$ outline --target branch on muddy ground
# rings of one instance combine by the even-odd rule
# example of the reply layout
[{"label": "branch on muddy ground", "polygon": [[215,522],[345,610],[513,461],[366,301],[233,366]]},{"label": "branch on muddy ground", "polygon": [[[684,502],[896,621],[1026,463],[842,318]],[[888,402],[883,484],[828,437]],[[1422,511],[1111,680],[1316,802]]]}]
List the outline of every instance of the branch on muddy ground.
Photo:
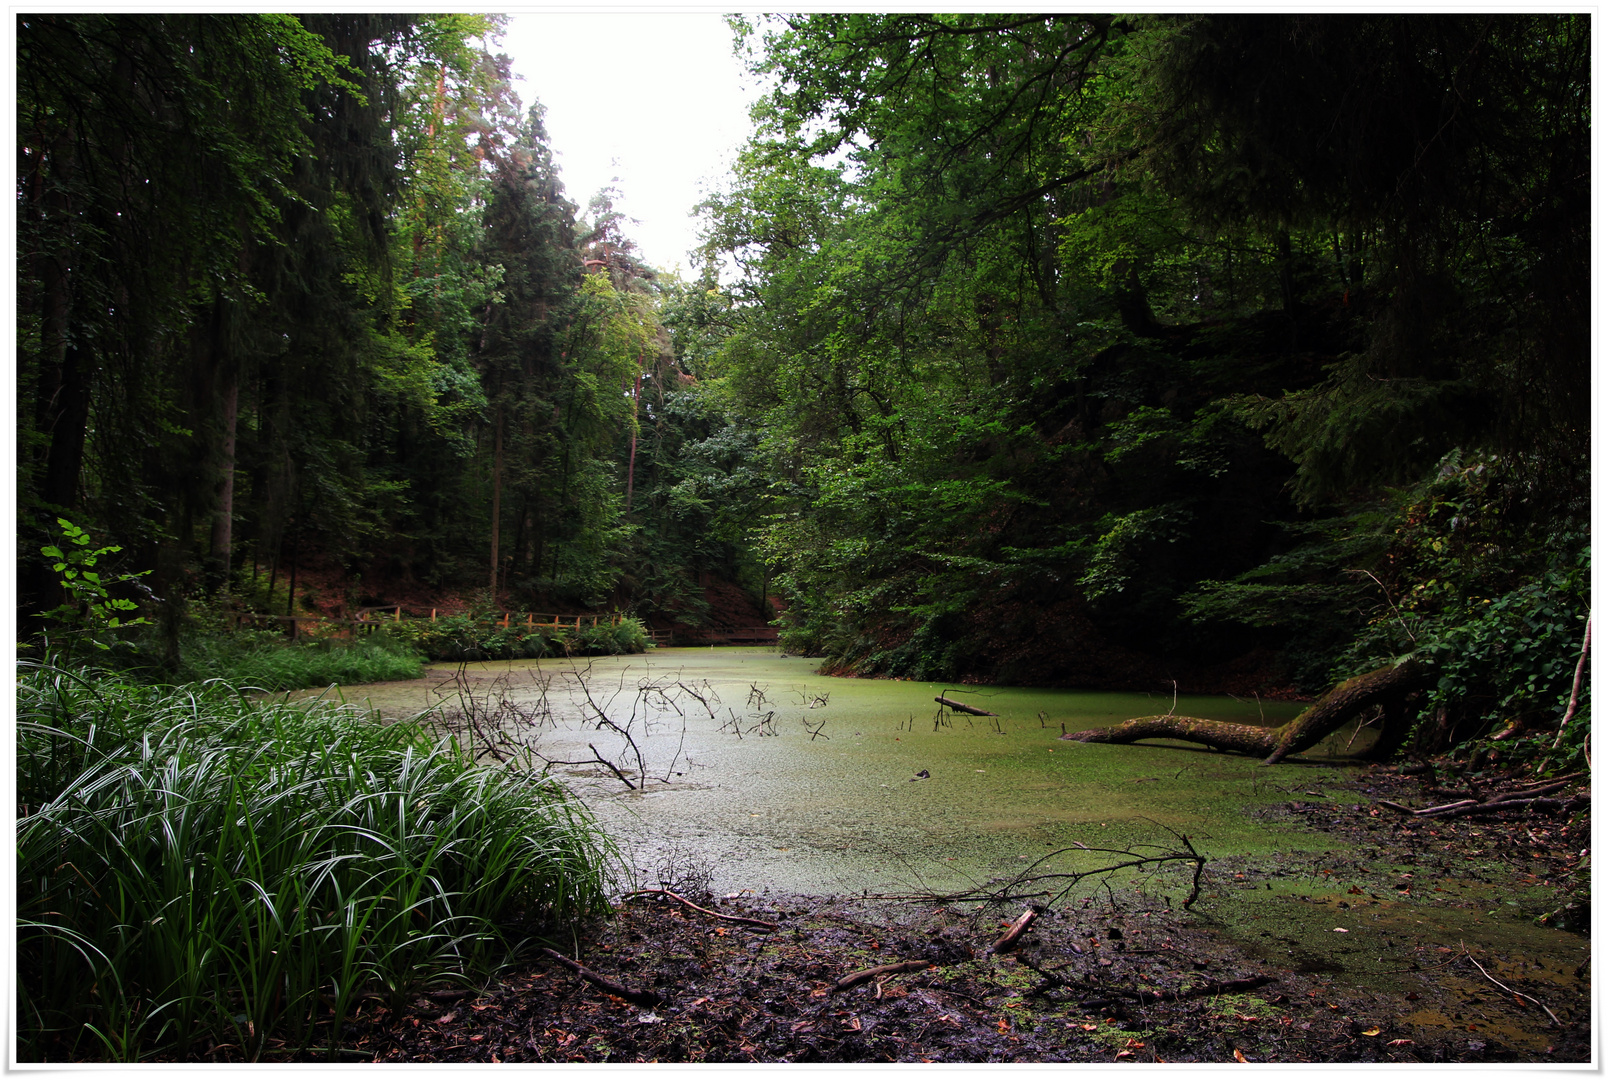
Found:
[{"label": "branch on muddy ground", "polygon": [[[1568,799],[1545,798],[1531,791],[1519,790],[1505,792],[1482,801],[1470,799],[1417,809],[1389,800],[1378,799],[1377,804],[1409,816],[1424,818],[1442,818],[1494,813],[1516,809],[1555,814],[1571,812],[1591,805],[1589,795],[1578,794]],[[1542,793],[1560,790],[1568,782],[1562,782],[1555,786],[1539,788]]]},{"label": "branch on muddy ground", "polygon": [[844,976],[836,981],[831,988],[832,993],[840,992],[869,981],[891,975],[925,970],[937,966],[934,962],[925,960],[892,963],[858,971]]},{"label": "branch on muddy ground", "polygon": [[[1113,988],[1104,989],[1099,996],[1078,1001],[1078,1006],[1085,1008],[1093,1008],[1123,1000],[1149,1004],[1181,1001],[1201,997],[1242,993],[1262,987],[1276,981],[1271,976],[1255,976],[1242,979],[1202,983],[1172,991]],[[1069,988],[1081,988],[1074,984],[1051,974],[1050,978],[1060,985]],[[1040,989],[1035,988],[1030,994],[1043,993]]]},{"label": "branch on muddy ground", "polygon": [[729,915],[699,906],[670,890],[649,888],[636,890],[625,895],[625,899],[643,895],[659,895],[667,897],[693,910],[718,919],[769,931],[774,931],[779,928],[778,924],[748,917]]},{"label": "branch on muddy ground", "polygon": [[665,999],[661,996],[650,991],[641,991],[633,990],[604,976],[598,974],[566,956],[552,949],[543,947],[542,953],[558,961],[570,969],[580,977],[609,993],[640,1007],[651,1008],[663,1003]]},{"label": "branch on muddy ground", "polygon": [[1492,977],[1466,949],[1462,955],[1466,958],[1492,983],[1517,998],[1521,998],[1531,1001],[1546,1012],[1556,1026],[1560,1027],[1564,1026],[1557,1016],[1546,1006],[1533,996],[1514,990]]},{"label": "branch on muddy ground", "polygon": [[[1196,850],[1187,835],[1174,833],[1182,849],[1167,849],[1157,845],[1137,845],[1133,848],[1117,849],[1090,847],[1078,843],[1042,855],[1015,877],[956,893],[931,892],[900,897],[888,896],[883,899],[911,899],[925,902],[1002,904],[1031,903],[1042,912],[1062,900],[1082,881],[1092,878],[1106,879],[1117,871],[1159,867],[1169,863],[1186,863],[1194,866],[1190,893],[1182,906],[1188,910],[1198,898],[1207,858]],[[1120,861],[1084,871],[1048,871],[1042,869],[1048,861],[1073,852],[1126,856]],[[1157,850],[1159,854],[1143,854],[1145,848]]]},{"label": "branch on muddy ground", "polygon": [[1005,933],[992,944],[987,951],[993,954],[1002,954],[1013,949],[1021,937],[1041,913],[1037,907],[1029,906],[1023,912],[1010,926]]}]

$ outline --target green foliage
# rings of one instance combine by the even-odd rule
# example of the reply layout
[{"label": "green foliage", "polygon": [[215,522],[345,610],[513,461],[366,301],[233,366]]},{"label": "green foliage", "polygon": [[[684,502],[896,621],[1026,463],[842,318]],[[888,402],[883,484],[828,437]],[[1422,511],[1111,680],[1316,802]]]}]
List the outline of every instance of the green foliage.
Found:
[{"label": "green foliage", "polygon": [[[1568,490],[1544,490],[1520,461],[1493,455],[1455,453],[1444,459],[1431,478],[1404,497],[1399,526],[1383,566],[1382,584],[1391,594],[1343,660],[1345,670],[1359,670],[1382,659],[1411,654],[1432,663],[1440,678],[1424,705],[1425,717],[1437,717],[1446,738],[1456,742],[1485,735],[1504,725],[1553,734],[1565,711],[1589,611],[1590,551],[1583,500],[1570,500]],[[1574,753],[1589,728],[1589,688],[1568,733]]]},{"label": "green foliage", "polygon": [[137,611],[139,605],[133,600],[111,595],[111,590],[135,582],[150,572],[124,573],[106,573],[96,568],[104,557],[122,551],[120,544],[93,549],[89,534],[65,518],[57,518],[61,542],[43,546],[40,550],[59,579],[66,601],[42,616],[51,623],[50,633],[60,652],[71,653],[73,643],[81,642],[103,652],[110,651],[120,631],[149,624],[149,620],[141,616],[128,617],[127,613]]},{"label": "green foliage", "polygon": [[324,638],[307,641],[287,641],[281,632],[244,630],[213,632],[198,629],[185,632],[181,639],[179,670],[170,674],[176,682],[189,683],[215,680],[246,689],[278,691],[420,678],[425,674],[419,654],[407,643],[387,630],[352,639]]},{"label": "green foliage", "polygon": [[[56,668],[27,667],[19,678],[17,840],[19,1052],[27,1060],[136,1060],[226,1041],[254,1056],[272,1039],[303,1047],[328,1039],[333,1044],[361,996],[376,992],[398,1008],[431,983],[484,977],[516,949],[524,932],[552,933],[604,909],[615,855],[587,811],[554,781],[528,771],[475,767],[451,741],[430,744],[415,722],[385,724],[342,707],[255,702],[218,683],[176,689],[148,687]],[[329,1024],[313,1023],[322,1001],[333,1007]]]},{"label": "green foliage", "polygon": [[[1087,685],[1112,677],[1097,648],[1116,645],[1157,658],[1130,677],[1250,657],[1264,677],[1316,687],[1380,646],[1405,592],[1447,580],[1434,566],[1402,563],[1394,534],[1403,511],[1385,485],[1411,485],[1452,448],[1504,454],[1535,484],[1577,489],[1584,443],[1585,329],[1585,25],[1573,17],[1469,18],[826,14],[733,21],[773,84],[728,188],[704,204],[710,257],[726,255],[739,273],[711,368],[774,478],[755,510],[762,552],[789,601],[782,640],[863,671],[991,678],[1026,669]],[[1573,512],[1543,498],[1527,508],[1500,594],[1540,581],[1535,552],[1555,546]],[[1086,659],[1021,663],[1061,647]],[[1482,649],[1449,644],[1476,666]]]},{"label": "green foliage", "polygon": [[383,633],[423,653],[429,661],[446,662],[518,659],[578,655],[614,655],[645,652],[651,645],[645,624],[631,616],[621,616],[616,624],[611,617],[600,618],[594,626],[589,617],[579,629],[572,625],[526,625],[512,618],[506,627],[502,625],[502,612],[482,610],[427,619],[409,618],[390,625]]}]

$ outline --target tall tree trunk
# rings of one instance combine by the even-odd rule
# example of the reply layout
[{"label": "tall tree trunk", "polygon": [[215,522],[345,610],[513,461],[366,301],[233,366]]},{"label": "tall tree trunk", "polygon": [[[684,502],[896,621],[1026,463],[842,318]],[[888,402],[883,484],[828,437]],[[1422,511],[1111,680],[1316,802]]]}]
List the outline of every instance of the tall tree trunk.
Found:
[{"label": "tall tree trunk", "polygon": [[227,587],[232,567],[232,527],[234,498],[239,386],[238,374],[233,364],[227,364],[222,392],[222,436],[219,451],[219,475],[215,486],[216,506],[212,523],[207,575],[212,588]]},{"label": "tall tree trunk", "polygon": [[[296,612],[296,565],[301,559],[301,521],[291,522],[294,530],[291,534],[291,582],[288,586],[292,593],[285,600],[285,616],[294,616]],[[296,636],[296,625],[291,623],[291,636]]]},{"label": "tall tree trunk", "polygon": [[39,254],[36,262],[41,298],[39,398],[36,411],[38,430],[49,439],[39,496],[43,502],[69,514],[75,506],[89,416],[90,359],[72,339],[71,325],[73,309],[68,248],[72,208],[66,189],[71,182],[74,165],[74,146],[70,131],[59,136],[50,149],[50,180],[45,187],[42,209],[46,236],[59,229],[62,235]]},{"label": "tall tree trunk", "polygon": [[503,412],[499,403],[495,424],[492,487],[490,554],[490,585],[492,604],[496,602],[499,575],[500,501],[503,466]]},{"label": "tall tree trunk", "polygon": [[[1287,756],[1310,748],[1366,709],[1385,704],[1389,718],[1398,700],[1424,683],[1427,674],[1417,661],[1408,661],[1398,666],[1381,668],[1356,677],[1333,688],[1300,715],[1278,729],[1167,714],[1131,719],[1112,727],[1065,734],[1060,738],[1082,742],[1129,743],[1148,738],[1174,739],[1264,758],[1266,764],[1275,764]],[[1395,738],[1389,730],[1380,738]]]},{"label": "tall tree trunk", "polygon": [[1296,284],[1294,274],[1294,261],[1290,234],[1288,230],[1281,230],[1276,239],[1278,277],[1283,308],[1286,313],[1293,313],[1297,306]]}]

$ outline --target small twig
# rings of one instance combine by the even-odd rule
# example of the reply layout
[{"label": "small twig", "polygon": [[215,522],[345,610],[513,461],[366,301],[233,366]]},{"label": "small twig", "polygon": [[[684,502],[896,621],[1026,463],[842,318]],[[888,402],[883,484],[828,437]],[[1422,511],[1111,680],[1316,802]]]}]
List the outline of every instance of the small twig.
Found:
[{"label": "small twig", "polygon": [[1390,597],[1382,582],[1373,574],[1367,570],[1355,569],[1348,569],[1344,572],[1364,574],[1374,581],[1380,588],[1387,602],[1410,639],[1416,644],[1416,638],[1402,617],[1399,610]]},{"label": "small twig", "polygon": [[1546,1012],[1556,1026],[1564,1026],[1555,1014],[1541,1002],[1532,996],[1512,989],[1494,978],[1465,950],[1463,954],[1490,981],[1503,990],[1518,997],[1531,1001]]},{"label": "small twig", "polygon": [[636,890],[631,893],[626,894],[626,898],[642,895],[662,895],[670,898],[693,910],[718,919],[750,926],[770,931],[778,930],[778,924],[747,917],[728,915],[702,907],[669,890],[648,888]]}]

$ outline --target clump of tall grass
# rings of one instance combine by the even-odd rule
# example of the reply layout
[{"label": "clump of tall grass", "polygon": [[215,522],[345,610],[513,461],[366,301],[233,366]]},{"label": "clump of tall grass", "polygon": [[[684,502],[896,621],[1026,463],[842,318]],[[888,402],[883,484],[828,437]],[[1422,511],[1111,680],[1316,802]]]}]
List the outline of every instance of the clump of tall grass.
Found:
[{"label": "clump of tall grass", "polygon": [[556,783],[533,772],[472,765],[453,742],[430,742],[416,723],[382,724],[349,708],[255,701],[221,683],[176,688],[141,686],[103,675],[26,665],[19,675],[17,868],[19,1056],[24,1060],[136,1059],[201,1053],[226,1044],[239,1056],[255,1057],[268,1045],[334,1045],[343,1022],[364,998],[376,995],[398,1008],[424,985],[485,975],[518,948],[515,932],[538,936],[605,909],[615,853],[591,816]]},{"label": "clump of tall grass", "polygon": [[318,639],[302,642],[289,642],[277,631],[242,630],[213,632],[195,631],[181,637],[180,666],[173,681],[221,680],[235,685],[266,690],[287,690],[336,684],[345,685],[420,678],[423,674],[423,659],[413,647],[383,632],[352,639]]}]

